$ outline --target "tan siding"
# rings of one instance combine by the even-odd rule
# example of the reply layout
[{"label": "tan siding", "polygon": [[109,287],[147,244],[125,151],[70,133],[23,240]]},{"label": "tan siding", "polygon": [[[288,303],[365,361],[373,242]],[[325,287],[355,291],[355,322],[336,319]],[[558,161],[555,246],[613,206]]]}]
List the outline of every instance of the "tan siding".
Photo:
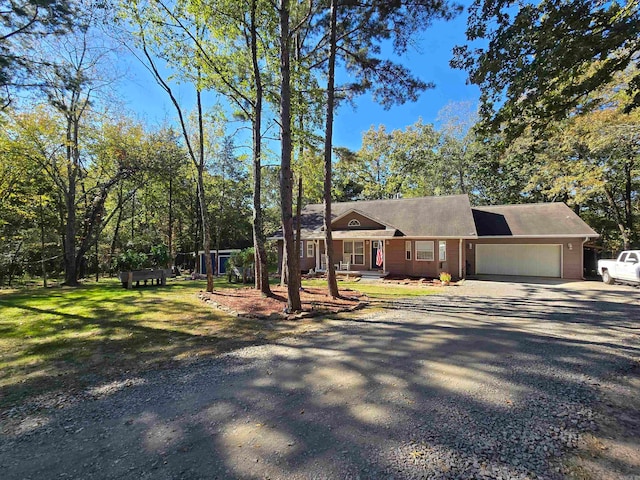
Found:
[{"label": "tan siding", "polygon": [[315,254],[311,257],[307,257],[307,245],[313,242],[308,240],[302,240],[303,246],[303,255],[300,259],[300,269],[303,271],[307,271],[311,269],[315,269],[316,264],[315,259]]},{"label": "tan siding", "polygon": [[405,269],[404,252],[404,240],[390,239],[392,240],[385,240],[385,252],[384,250],[385,258],[385,270],[392,274],[403,274]]},{"label": "tan siding", "polygon": [[[371,229],[376,230],[381,229],[385,229],[385,226],[375,221],[356,212],[352,212],[344,217],[332,223],[332,230],[350,230]],[[360,226],[356,227],[352,227],[348,226],[349,221],[354,219],[360,221]]]},{"label": "tan siding", "polygon": [[[465,240],[464,244],[465,258],[465,270],[467,275],[476,275],[476,264],[475,259],[477,240]],[[470,250],[469,245],[472,245]]]},{"label": "tan siding", "polygon": [[[385,270],[391,274],[437,278],[442,270],[449,272],[454,278],[458,278],[459,239],[447,239],[447,260],[441,265],[438,256],[438,238],[426,239],[434,241],[436,259],[432,262],[416,261],[415,256],[415,240],[410,238],[412,249],[412,261],[405,261],[405,242],[408,238],[400,237],[385,241]],[[463,247],[463,265],[465,274],[475,274],[476,268],[476,245],[480,243],[485,244],[562,244],[563,271],[563,279],[582,279],[582,240],[578,238],[556,238],[554,239],[489,239],[465,240]],[[305,256],[300,259],[302,270],[315,269],[316,263],[315,257],[306,257],[306,249],[307,241],[303,241]],[[360,269],[371,269],[371,240],[365,242],[365,267],[354,267]],[[343,251],[342,240],[334,240],[335,264],[342,259]],[[278,248],[279,266],[282,258],[282,241],[277,241]],[[324,242],[320,242],[320,253],[324,254]],[[473,244],[473,249],[469,250],[468,244]],[[568,248],[568,243],[572,243],[572,250]],[[467,261],[470,267],[467,271]]]},{"label": "tan siding", "polygon": [[334,264],[339,264],[339,262],[343,260],[343,249],[342,240],[333,240],[334,250]]},{"label": "tan siding", "polygon": [[[563,258],[563,278],[570,279],[583,279],[583,246],[582,239],[574,239],[565,239],[563,243],[563,250],[562,254]],[[568,245],[570,242],[573,248],[569,250]]]},{"label": "tan siding", "polygon": [[[447,258],[443,265],[440,265],[440,271],[445,271],[451,274],[453,278],[458,279],[459,277],[459,239],[446,239],[446,248]],[[438,274],[439,277],[439,271]]]},{"label": "tan siding", "polygon": [[[385,270],[393,274],[420,277],[438,278],[441,271],[447,271],[456,279],[459,275],[459,239],[447,239],[446,242],[447,259],[443,262],[439,261],[438,239],[419,239],[421,240],[434,241],[435,257],[434,261],[418,261],[415,257],[415,239],[401,238],[390,240],[386,247],[386,259]],[[405,255],[405,242],[410,240],[411,244],[412,257],[410,261],[407,261]]]}]

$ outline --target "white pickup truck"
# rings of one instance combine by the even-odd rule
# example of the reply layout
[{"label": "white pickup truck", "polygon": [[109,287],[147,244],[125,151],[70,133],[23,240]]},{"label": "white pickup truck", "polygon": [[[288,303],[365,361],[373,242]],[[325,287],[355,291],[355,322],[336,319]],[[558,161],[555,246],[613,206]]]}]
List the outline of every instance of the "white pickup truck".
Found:
[{"label": "white pickup truck", "polygon": [[603,283],[612,284],[616,281],[634,283],[640,283],[640,250],[632,250],[628,251],[624,251],[618,256],[617,260],[609,259],[598,260],[598,272],[602,277]]}]

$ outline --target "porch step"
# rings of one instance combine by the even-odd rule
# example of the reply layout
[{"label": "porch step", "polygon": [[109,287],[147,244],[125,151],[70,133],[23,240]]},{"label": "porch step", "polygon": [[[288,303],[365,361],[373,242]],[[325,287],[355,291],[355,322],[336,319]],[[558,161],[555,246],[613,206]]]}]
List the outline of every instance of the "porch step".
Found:
[{"label": "porch step", "polygon": [[387,274],[383,272],[367,271],[365,272],[360,272],[362,280],[363,279],[378,279],[383,278]]}]

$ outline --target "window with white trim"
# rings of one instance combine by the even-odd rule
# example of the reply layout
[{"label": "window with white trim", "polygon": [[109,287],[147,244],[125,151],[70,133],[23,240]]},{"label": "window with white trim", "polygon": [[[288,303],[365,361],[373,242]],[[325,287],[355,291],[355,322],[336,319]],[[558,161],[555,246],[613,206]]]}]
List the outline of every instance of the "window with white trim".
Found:
[{"label": "window with white trim", "polygon": [[416,255],[415,257],[417,261],[434,261],[434,241],[416,241],[415,244]]},{"label": "window with white trim", "polygon": [[409,261],[412,259],[412,248],[411,241],[405,241],[405,258],[408,262]]},{"label": "window with white trim", "polygon": [[343,241],[343,261],[348,262],[355,265],[364,265],[364,241]]},{"label": "window with white trim", "polygon": [[356,227],[361,225],[359,220],[355,219],[351,219],[348,223],[348,226],[351,227]]},{"label": "window with white trim", "polygon": [[441,241],[443,240],[439,241],[439,260],[442,261],[446,261],[446,241]]},{"label": "window with white trim", "polygon": [[313,242],[307,242],[307,257],[311,258],[315,256],[315,246]]}]

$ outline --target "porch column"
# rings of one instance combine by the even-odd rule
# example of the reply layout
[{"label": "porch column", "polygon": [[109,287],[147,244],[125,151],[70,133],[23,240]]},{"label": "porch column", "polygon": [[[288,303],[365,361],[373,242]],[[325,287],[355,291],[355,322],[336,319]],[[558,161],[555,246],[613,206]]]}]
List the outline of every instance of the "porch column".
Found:
[{"label": "porch column", "polygon": [[463,240],[461,237],[459,240],[459,273],[458,277],[461,278],[463,277],[463,254],[464,250],[463,245]]},{"label": "porch column", "polygon": [[315,244],[315,248],[316,266],[316,273],[321,267],[321,259],[320,254],[321,256],[320,249],[320,240],[314,240]]}]

